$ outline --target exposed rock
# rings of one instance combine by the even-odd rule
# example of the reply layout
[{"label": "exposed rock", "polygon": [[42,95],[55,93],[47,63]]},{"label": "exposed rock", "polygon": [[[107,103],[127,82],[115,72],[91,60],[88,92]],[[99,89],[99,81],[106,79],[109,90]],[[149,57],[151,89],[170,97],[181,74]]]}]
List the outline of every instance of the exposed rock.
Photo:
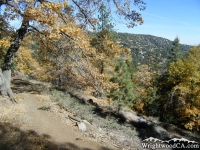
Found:
[{"label": "exposed rock", "polygon": [[127,111],[127,112],[122,110],[118,113],[120,114],[125,118],[127,122],[131,122],[132,121],[137,122],[141,122],[150,123],[150,121],[149,121],[143,117],[142,116],[138,116],[135,112]]},{"label": "exposed rock", "polygon": [[84,132],[87,131],[86,125],[82,122],[77,122],[77,125],[80,131]]}]

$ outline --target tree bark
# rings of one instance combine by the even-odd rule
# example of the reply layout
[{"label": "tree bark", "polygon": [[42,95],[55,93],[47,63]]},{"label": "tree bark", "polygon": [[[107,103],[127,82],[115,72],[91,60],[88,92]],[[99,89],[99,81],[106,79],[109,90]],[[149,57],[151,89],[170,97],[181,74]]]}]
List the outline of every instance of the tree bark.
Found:
[{"label": "tree bark", "polygon": [[11,65],[13,61],[15,54],[18,50],[24,37],[27,32],[28,26],[28,22],[24,23],[22,23],[21,27],[17,30],[14,38],[11,42],[11,44],[9,48],[5,57],[4,64],[2,68],[2,71],[9,70],[11,70]]},{"label": "tree bark", "polygon": [[0,5],[5,4],[6,4],[8,0],[0,0]]}]

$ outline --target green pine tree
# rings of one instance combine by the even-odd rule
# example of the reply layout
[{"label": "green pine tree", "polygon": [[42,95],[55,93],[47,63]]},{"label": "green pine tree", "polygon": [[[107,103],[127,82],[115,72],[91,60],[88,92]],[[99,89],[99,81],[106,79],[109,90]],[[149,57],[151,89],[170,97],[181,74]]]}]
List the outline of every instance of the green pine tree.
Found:
[{"label": "green pine tree", "polygon": [[117,60],[117,64],[115,70],[114,76],[111,80],[111,82],[118,83],[119,85],[119,89],[112,89],[108,96],[108,97],[113,99],[114,100],[118,102],[118,104],[119,108],[124,105],[127,106],[132,107],[133,103],[133,101],[135,98],[135,94],[133,92],[134,88],[132,82],[132,75],[131,70],[128,65],[126,61],[120,58],[120,59]]},{"label": "green pine tree", "polygon": [[111,12],[109,8],[107,8],[102,2],[102,4],[100,8],[98,17],[99,21],[97,24],[97,34],[98,38],[104,38],[104,36],[108,36],[114,41],[116,41],[116,33],[113,28],[114,28],[114,24],[112,22],[111,16]]},{"label": "green pine tree", "polygon": [[[98,17],[99,21],[97,24],[97,28],[96,33],[94,33],[92,38],[91,39],[91,45],[97,49],[100,53],[105,53],[108,49],[108,47],[104,45],[108,45],[105,43],[109,43],[109,41],[115,41],[116,39],[116,35],[114,33],[114,29],[113,31],[114,26],[111,21],[111,11],[102,3],[100,8]],[[99,62],[99,66],[100,74],[103,74],[105,70],[105,64],[106,66],[105,60],[101,60],[101,62]]]},{"label": "green pine tree", "polygon": [[173,44],[173,46],[170,51],[168,59],[169,63],[174,62],[178,61],[177,60],[182,58],[182,53],[181,52],[180,45],[179,41],[180,41],[178,37],[176,37],[172,44]]}]

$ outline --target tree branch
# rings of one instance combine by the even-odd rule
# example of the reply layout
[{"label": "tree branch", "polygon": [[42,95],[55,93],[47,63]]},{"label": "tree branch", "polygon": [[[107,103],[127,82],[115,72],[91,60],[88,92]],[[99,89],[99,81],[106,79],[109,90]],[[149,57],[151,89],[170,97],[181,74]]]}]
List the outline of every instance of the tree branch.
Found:
[{"label": "tree branch", "polygon": [[90,22],[90,18],[89,20],[88,17],[86,13],[84,11],[80,6],[81,5],[77,4],[79,3],[74,0],[71,1],[79,8],[79,9],[84,16],[85,20],[89,22],[90,26],[91,25],[94,29],[95,27],[91,21]]}]

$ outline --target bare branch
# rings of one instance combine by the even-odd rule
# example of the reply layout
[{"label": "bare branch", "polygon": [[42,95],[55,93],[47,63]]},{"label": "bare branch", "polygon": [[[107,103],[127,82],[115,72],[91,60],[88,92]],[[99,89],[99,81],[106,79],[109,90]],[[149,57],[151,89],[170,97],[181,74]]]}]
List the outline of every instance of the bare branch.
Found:
[{"label": "bare branch", "polygon": [[89,22],[90,25],[94,28],[95,28],[94,24],[90,21],[89,17],[85,12],[85,10],[81,8],[82,7],[78,4],[79,3],[74,0],[72,0],[73,2],[79,9],[84,16],[85,20]]}]

